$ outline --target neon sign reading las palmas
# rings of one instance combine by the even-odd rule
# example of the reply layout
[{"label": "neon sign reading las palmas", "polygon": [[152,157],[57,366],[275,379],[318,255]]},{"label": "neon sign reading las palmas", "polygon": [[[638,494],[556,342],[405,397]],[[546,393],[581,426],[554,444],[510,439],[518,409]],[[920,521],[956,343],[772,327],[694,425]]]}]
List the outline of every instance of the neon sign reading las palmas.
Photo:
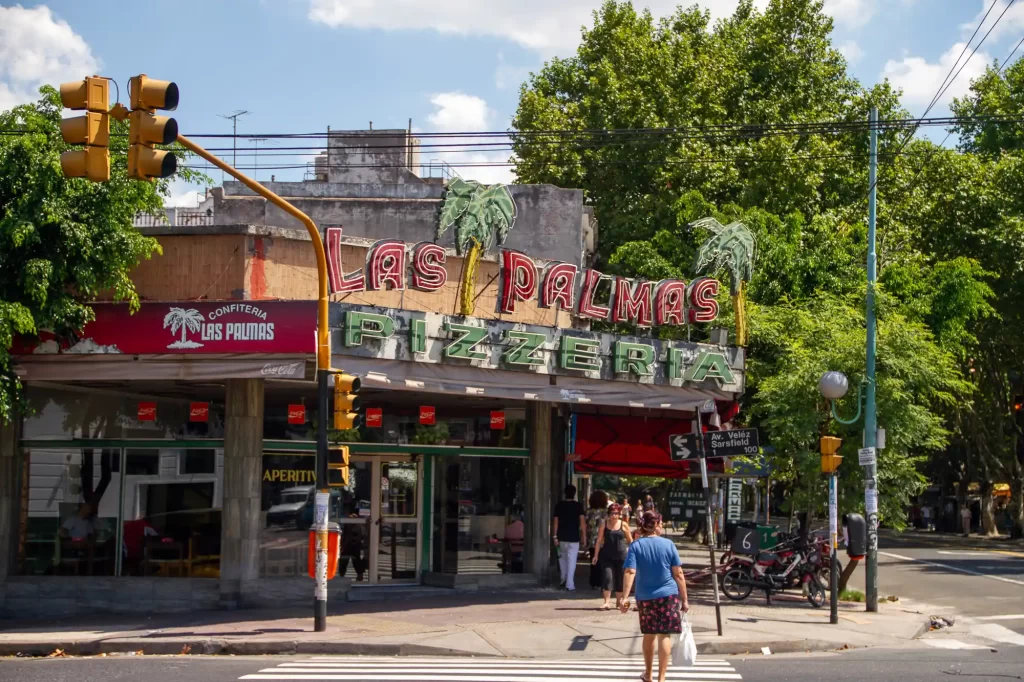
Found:
[{"label": "neon sign reading las palmas", "polygon": [[[701,277],[688,283],[678,279],[668,279],[656,282],[606,275],[592,268],[581,269],[573,263],[550,262],[542,270],[532,258],[521,252],[509,249],[501,249],[501,291],[498,301],[499,313],[516,313],[517,303],[535,300],[541,308],[558,307],[582,318],[632,324],[642,327],[704,323],[717,319],[719,282],[713,278]],[[446,250],[432,241],[409,245],[399,240],[380,240],[370,247],[362,268],[345,273],[341,256],[341,227],[326,228],[325,240],[331,293],[344,293],[411,288],[428,292],[441,290],[447,284]],[[597,301],[598,288],[607,281],[610,293],[604,301]]]}]

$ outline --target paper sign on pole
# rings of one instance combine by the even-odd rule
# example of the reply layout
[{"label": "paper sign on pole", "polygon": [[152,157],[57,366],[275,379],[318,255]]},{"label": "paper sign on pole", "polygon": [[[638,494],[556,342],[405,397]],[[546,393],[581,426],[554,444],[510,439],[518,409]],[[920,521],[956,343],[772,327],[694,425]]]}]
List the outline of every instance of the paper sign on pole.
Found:
[{"label": "paper sign on pole", "polygon": [[876,447],[866,447],[858,450],[859,464],[863,466],[875,465],[877,461],[876,456]]},{"label": "paper sign on pole", "polygon": [[877,491],[873,488],[865,488],[865,504],[866,512],[869,514],[877,513],[878,509]]}]

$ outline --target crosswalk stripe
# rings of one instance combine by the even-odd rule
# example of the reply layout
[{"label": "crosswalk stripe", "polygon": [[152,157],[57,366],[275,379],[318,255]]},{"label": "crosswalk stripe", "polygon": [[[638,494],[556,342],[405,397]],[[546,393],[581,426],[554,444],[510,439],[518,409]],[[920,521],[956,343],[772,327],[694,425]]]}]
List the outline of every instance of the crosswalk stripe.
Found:
[{"label": "crosswalk stripe", "polygon": [[[239,678],[241,680],[365,680],[369,682],[399,682],[406,680],[413,682],[437,682],[454,679],[450,677],[439,677],[435,675],[404,674],[386,675],[379,675],[372,673],[362,673],[319,675],[294,675],[275,673],[269,674],[257,673]],[[517,675],[502,675],[497,673],[493,675],[468,675],[455,678],[462,682],[537,682],[544,677]],[[741,675],[701,675],[697,673],[666,673],[666,680],[686,680],[690,682],[716,682],[720,680],[742,680]],[[574,682],[606,682],[610,679],[632,680],[641,676],[638,670],[627,675],[617,675],[613,676],[603,673],[598,677],[581,676],[569,678]]]},{"label": "crosswalk stripe", "polygon": [[[411,659],[392,657],[369,658],[320,656],[299,661],[290,661],[243,676],[239,680],[299,681],[430,682],[541,682],[546,679],[562,682],[615,682],[638,679],[643,671],[643,660],[636,657],[613,659],[585,659],[575,660],[426,658]],[[743,679],[725,659],[701,659],[693,666],[671,666],[667,672],[666,679],[678,682],[718,682]]]},{"label": "crosswalk stripe", "polygon": [[[643,663],[639,660],[630,662],[602,663],[582,659],[577,662],[558,662],[541,660],[523,661],[489,660],[457,661],[433,661],[429,663],[389,662],[292,662],[281,664],[282,668],[307,669],[364,668],[404,670],[439,665],[446,668],[466,668],[470,669],[489,668],[510,668],[579,669],[583,668],[606,669],[634,668]],[[700,664],[684,669],[727,672],[734,670],[730,665],[724,663],[712,665]]]}]

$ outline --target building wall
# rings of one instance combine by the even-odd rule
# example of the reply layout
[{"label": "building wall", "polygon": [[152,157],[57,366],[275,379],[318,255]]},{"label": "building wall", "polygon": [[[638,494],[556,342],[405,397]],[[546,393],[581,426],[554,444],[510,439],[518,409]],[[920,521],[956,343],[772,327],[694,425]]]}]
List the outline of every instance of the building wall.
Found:
[{"label": "building wall", "polygon": [[[146,300],[194,300],[202,297],[214,300],[312,300],[317,296],[317,276],[313,251],[306,232],[294,229],[269,230],[244,225],[216,227],[220,234],[188,234],[179,229],[172,235],[142,228],[147,233],[156,232],[164,253],[140,264],[133,276],[140,297]],[[419,311],[456,313],[464,259],[450,254],[445,264],[449,281],[439,292],[423,292],[412,289],[366,292],[332,296],[331,300]],[[478,264],[475,280],[476,308],[473,315],[486,319],[505,319],[530,324],[571,327],[571,315],[556,308],[542,308],[534,301],[518,303],[515,315],[498,314],[498,299],[500,295],[499,264],[495,256],[490,254]],[[364,264],[369,245],[345,244],[342,248],[342,262],[346,271],[354,270]]]},{"label": "building wall", "polygon": [[[291,202],[308,215],[319,226],[342,226],[345,236],[370,239],[399,239],[411,243],[435,240],[443,187],[437,184],[337,183],[278,182],[268,184],[268,188]],[[590,221],[590,213],[584,211],[582,191],[545,185],[513,185],[509,188],[517,207],[517,220],[504,245],[532,256],[584,265],[585,228]],[[296,220],[237,182],[225,182],[224,187],[211,190],[214,201],[214,221],[216,225],[248,224],[282,228],[296,228]],[[451,228],[437,242],[446,247],[454,247],[455,234]]]},{"label": "building wall", "polygon": [[244,281],[247,259],[245,234],[196,234],[177,236],[158,236],[163,252],[141,263],[132,274],[138,293],[143,299],[172,301],[200,299],[227,300],[244,298]]}]

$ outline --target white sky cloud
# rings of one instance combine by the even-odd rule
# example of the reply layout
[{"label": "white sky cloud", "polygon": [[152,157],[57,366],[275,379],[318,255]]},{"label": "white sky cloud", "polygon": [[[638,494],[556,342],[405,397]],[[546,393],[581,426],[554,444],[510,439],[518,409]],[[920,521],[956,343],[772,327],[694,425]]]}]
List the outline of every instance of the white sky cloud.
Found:
[{"label": "white sky cloud", "polygon": [[8,7],[0,7],[0,111],[37,98],[39,87],[43,84],[59,85],[63,81],[77,80],[97,72],[100,65],[87,43],[66,22],[55,17],[49,8],[44,5],[29,9],[16,5]]},{"label": "white sky cloud", "polygon": [[[537,51],[544,57],[572,52],[579,42],[581,26],[591,24],[593,11],[600,5],[600,0],[451,0],[435,3],[422,0],[309,0],[309,19],[334,27],[346,26],[365,29],[408,30],[432,29],[442,33],[497,36]],[[864,24],[871,18],[878,0],[826,0],[825,9],[840,25],[856,27]],[[739,0],[637,0],[636,5],[649,7],[656,16],[670,15],[680,4],[687,6],[695,2],[710,10],[713,20],[733,14]],[[768,4],[768,0],[755,0],[755,5],[762,10]]]},{"label": "white sky cloud", "polygon": [[[936,64],[923,58],[914,56],[908,56],[899,61],[891,60],[886,62],[881,76],[888,79],[897,87],[903,89],[903,103],[915,113],[921,114],[930,102],[964,49],[965,43],[960,42],[954,45],[941,56]],[[971,80],[981,75],[992,58],[989,54],[979,51],[966,65],[939,100],[936,106],[940,108],[947,106],[953,98],[962,96],[968,92]],[[952,72],[955,74],[971,54],[971,49],[968,49]]]},{"label": "white sky cloud", "polygon": [[836,46],[836,48],[846,59],[848,63],[852,64],[857,62],[864,56],[864,51],[856,41],[850,40]]},{"label": "white sky cloud", "polygon": [[1007,0],[998,0],[990,13],[991,0],[974,0],[979,7],[979,11],[972,21],[961,26],[965,38],[969,37],[988,12],[988,16],[979,31],[974,44],[992,28],[992,32],[988,37],[985,44],[987,46],[1011,34],[1017,39],[1024,28],[1024,3],[1016,2],[1006,11]]},{"label": "white sky cloud", "polygon": [[825,0],[824,11],[833,17],[836,23],[851,28],[856,28],[867,24],[874,14],[876,7],[876,0]]},{"label": "white sky cloud", "polygon": [[[511,167],[503,165],[468,166],[464,164],[502,164],[509,161],[512,152],[507,150],[491,151],[479,146],[482,142],[492,143],[499,142],[504,138],[490,138],[484,139],[453,137],[449,138],[424,138],[423,144],[442,144],[451,146],[424,149],[421,155],[422,161],[444,161],[451,165],[461,177],[489,184],[500,182],[509,183],[513,180]],[[485,132],[503,129],[497,123],[495,113],[482,98],[460,92],[448,92],[432,95],[431,102],[436,109],[427,117],[433,132]]]}]

